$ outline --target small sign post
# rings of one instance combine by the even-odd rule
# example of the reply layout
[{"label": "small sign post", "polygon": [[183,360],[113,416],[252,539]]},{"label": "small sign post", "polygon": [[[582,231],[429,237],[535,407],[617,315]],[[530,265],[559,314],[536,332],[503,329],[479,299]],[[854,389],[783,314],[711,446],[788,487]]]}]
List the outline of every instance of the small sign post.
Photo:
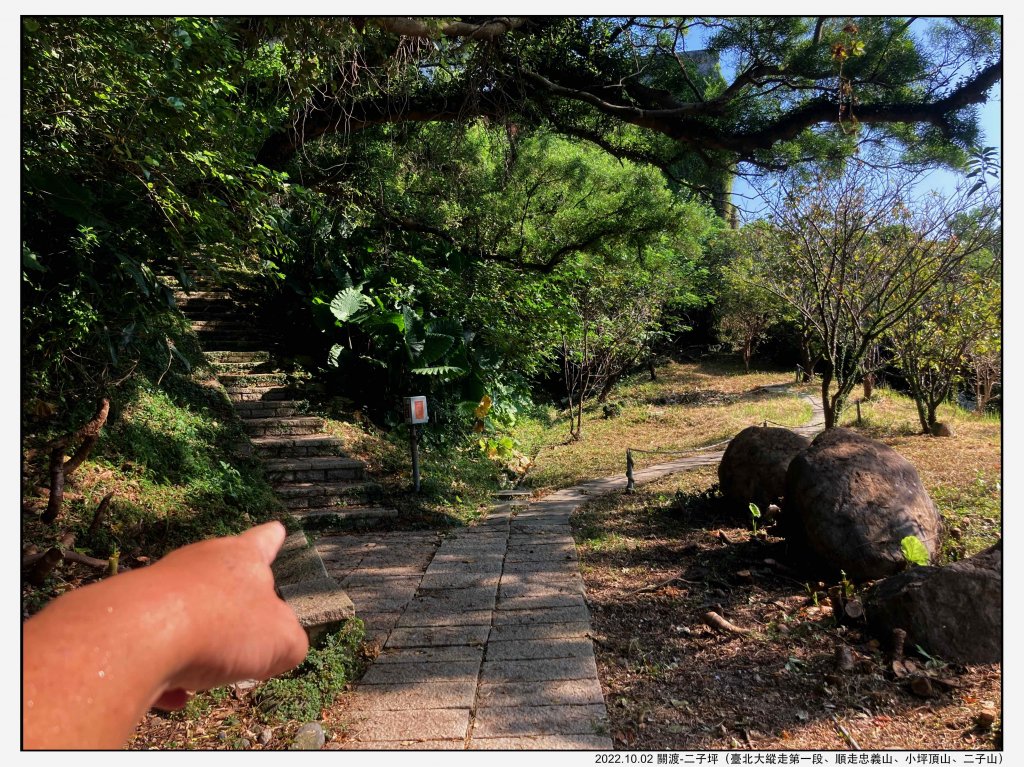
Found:
[{"label": "small sign post", "polygon": [[410,426],[410,433],[414,487],[415,492],[420,492],[420,478],[418,448],[418,425],[429,422],[426,397],[422,396],[405,397],[405,420]]}]

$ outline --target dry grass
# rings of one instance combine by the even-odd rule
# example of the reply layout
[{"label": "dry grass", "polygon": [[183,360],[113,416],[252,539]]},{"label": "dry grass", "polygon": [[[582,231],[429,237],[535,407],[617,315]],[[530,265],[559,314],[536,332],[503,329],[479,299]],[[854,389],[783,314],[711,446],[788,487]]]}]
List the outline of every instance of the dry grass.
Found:
[{"label": "dry grass", "polygon": [[[792,395],[765,391],[763,387],[793,384],[791,372],[744,372],[740,366],[726,362],[705,362],[684,364],[671,363],[658,370],[658,381],[634,379],[617,388],[608,402],[621,406],[620,414],[606,418],[601,405],[591,404],[584,411],[582,440],[569,443],[567,413],[549,412],[547,423],[534,419],[521,425],[516,435],[529,455],[537,455],[534,468],[523,483],[538,490],[565,487],[590,478],[624,472],[625,448],[686,451],[727,440],[745,427],[768,420],[783,425],[801,425],[810,417],[810,408],[805,401]],[[644,461],[659,462],[657,456],[638,456],[638,468]]]}]

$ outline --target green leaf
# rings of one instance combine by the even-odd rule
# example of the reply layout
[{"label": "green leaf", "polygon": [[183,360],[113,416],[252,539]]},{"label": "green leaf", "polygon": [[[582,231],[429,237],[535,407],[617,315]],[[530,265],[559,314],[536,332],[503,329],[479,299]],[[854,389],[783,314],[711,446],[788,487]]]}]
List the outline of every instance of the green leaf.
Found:
[{"label": "green leaf", "polygon": [[918,566],[925,566],[929,564],[930,560],[930,556],[927,549],[920,539],[912,535],[903,538],[901,541],[901,549],[905,560],[910,564]]},{"label": "green leaf", "polygon": [[331,302],[330,309],[333,315],[341,322],[347,322],[357,313],[371,304],[369,299],[358,287],[349,287],[337,293]]},{"label": "green leaf", "polygon": [[422,367],[412,369],[411,373],[422,375],[454,378],[464,374],[468,371],[462,368],[449,365],[445,366]]},{"label": "green leaf", "polygon": [[331,347],[328,356],[328,364],[332,367],[337,367],[339,363],[339,357],[345,349],[341,344],[336,344]]},{"label": "green leaf", "polygon": [[749,510],[751,514],[755,519],[761,517],[761,513],[758,506],[754,503],[749,503]]},{"label": "green leaf", "polygon": [[419,353],[420,362],[426,366],[440,359],[451,349],[455,342],[455,339],[449,336],[441,335],[428,335],[425,340],[422,349]]},{"label": "green leaf", "polygon": [[27,246],[23,245],[22,250],[22,267],[28,269],[38,271],[46,271],[46,268],[40,263],[36,254],[30,250]]},{"label": "green leaf", "polygon": [[166,103],[177,111],[179,112],[183,111],[185,107],[185,102],[180,98],[175,96],[171,96],[166,98]]}]

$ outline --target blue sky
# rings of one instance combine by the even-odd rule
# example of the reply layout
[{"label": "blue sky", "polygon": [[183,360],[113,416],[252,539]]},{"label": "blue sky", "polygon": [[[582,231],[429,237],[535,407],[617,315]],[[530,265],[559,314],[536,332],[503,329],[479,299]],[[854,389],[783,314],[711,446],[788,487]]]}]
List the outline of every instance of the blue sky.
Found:
[{"label": "blue sky", "polygon": [[[1002,104],[1001,95],[1002,89],[1001,84],[993,88],[988,101],[979,108],[979,122],[982,134],[978,144],[983,147],[990,146],[996,147],[1001,159],[1002,153]],[[961,174],[950,170],[938,168],[929,172],[922,177],[919,188],[923,192],[934,190],[946,194],[951,193],[962,179]],[[752,214],[759,205],[753,188],[743,178],[737,178],[734,187],[734,202],[741,210],[741,221],[758,217]]]}]

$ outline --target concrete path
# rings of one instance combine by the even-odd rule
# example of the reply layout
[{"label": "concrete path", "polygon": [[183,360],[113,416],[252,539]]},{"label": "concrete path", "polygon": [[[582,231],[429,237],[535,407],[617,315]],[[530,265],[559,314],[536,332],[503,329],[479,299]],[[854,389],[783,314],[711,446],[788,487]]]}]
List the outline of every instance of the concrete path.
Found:
[{"label": "concrete path", "polygon": [[[613,748],[590,632],[590,617],[568,518],[588,498],[623,489],[626,479],[620,475],[589,481],[524,505],[498,505],[476,526],[448,536],[433,532],[399,532],[322,537],[315,544],[330,574],[340,581],[382,652],[353,691],[347,715],[351,723],[346,738],[327,747],[343,749],[563,749],[608,750]],[[720,461],[722,451],[697,454],[634,471],[636,483]],[[816,405],[811,424],[796,431],[820,430],[821,404]]]}]

